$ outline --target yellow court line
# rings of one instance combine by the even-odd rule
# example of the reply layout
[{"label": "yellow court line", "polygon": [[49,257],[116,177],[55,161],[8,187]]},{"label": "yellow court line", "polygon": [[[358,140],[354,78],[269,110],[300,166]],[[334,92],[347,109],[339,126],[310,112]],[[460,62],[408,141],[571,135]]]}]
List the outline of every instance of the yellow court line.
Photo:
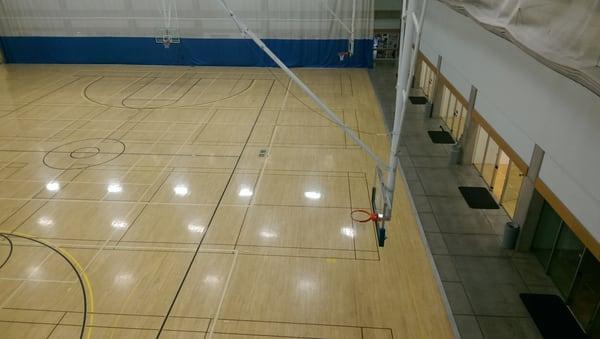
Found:
[{"label": "yellow court line", "polygon": [[91,338],[93,321],[94,303],[93,291],[91,283],[89,278],[87,274],[83,269],[81,265],[77,259],[67,251],[59,247],[54,246],[51,244],[43,240],[41,240],[31,235],[20,233],[14,232],[8,234],[13,234],[21,237],[34,239],[40,242],[49,247],[54,249],[59,252],[65,256],[74,264],[81,274],[84,282],[85,288],[87,290],[88,300],[88,304],[87,311],[89,315],[89,321],[85,329],[87,333],[86,338]]}]

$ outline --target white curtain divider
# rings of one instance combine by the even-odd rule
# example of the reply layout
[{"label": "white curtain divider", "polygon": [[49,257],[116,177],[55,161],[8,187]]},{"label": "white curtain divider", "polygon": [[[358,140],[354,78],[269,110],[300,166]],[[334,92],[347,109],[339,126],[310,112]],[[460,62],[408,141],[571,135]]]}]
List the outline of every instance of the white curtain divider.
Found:
[{"label": "white curtain divider", "polygon": [[600,96],[600,0],[440,0],[453,8],[470,16],[493,32],[510,40],[548,66],[580,83]]},{"label": "white curtain divider", "polygon": [[[167,16],[170,8],[172,18],[177,18],[180,36],[191,38],[239,38],[240,34],[215,0],[24,0],[5,0],[0,2],[0,36],[94,36],[153,37],[158,29],[165,28],[165,2]],[[344,25],[324,9],[322,0],[230,0],[230,6],[261,38],[292,39],[349,39],[349,34],[344,26],[352,26],[353,4],[356,1],[355,39],[371,39],[373,34],[374,0],[328,0],[327,3]]]}]

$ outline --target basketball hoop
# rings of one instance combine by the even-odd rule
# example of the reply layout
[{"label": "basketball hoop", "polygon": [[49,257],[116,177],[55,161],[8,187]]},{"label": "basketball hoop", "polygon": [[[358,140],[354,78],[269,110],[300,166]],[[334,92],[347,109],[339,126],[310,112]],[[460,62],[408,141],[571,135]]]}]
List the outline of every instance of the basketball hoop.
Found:
[{"label": "basketball hoop", "polygon": [[170,37],[165,36],[164,38],[163,36],[162,43],[163,45],[165,49],[171,48],[170,47],[172,41],[172,38]]},{"label": "basketball hoop", "polygon": [[349,54],[348,52],[338,52],[338,54],[340,62],[343,62],[345,59]]},{"label": "basketball hoop", "polygon": [[180,43],[180,38],[179,33],[177,29],[169,29],[165,28],[163,29],[159,29],[155,37],[155,40],[157,44],[162,44],[166,50],[167,49],[170,48],[171,45]]}]

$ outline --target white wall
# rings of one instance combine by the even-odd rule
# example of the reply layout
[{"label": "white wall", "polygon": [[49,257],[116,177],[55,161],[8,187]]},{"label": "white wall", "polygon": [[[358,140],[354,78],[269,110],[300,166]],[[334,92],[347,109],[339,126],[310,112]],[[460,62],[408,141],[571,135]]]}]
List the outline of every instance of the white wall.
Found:
[{"label": "white wall", "polygon": [[541,178],[558,197],[600,242],[600,98],[580,85],[544,66],[507,41],[487,31],[470,19],[457,13],[438,1],[430,1],[423,33],[422,50],[430,60],[437,60],[438,54],[443,56],[442,72],[466,98],[472,83],[479,91],[476,108],[493,127],[525,161],[529,162],[535,143],[547,152],[540,173]]}]

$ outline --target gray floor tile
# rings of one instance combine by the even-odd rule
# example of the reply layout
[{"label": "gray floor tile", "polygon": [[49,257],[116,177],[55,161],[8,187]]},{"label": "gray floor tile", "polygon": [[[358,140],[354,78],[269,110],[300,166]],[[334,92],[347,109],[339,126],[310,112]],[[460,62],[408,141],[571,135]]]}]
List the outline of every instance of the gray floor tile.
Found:
[{"label": "gray floor tile", "polygon": [[523,282],[519,273],[515,268],[509,258],[479,257],[473,257],[459,256],[454,258],[455,267],[462,281],[475,283],[479,282],[484,283],[505,283],[522,284]]},{"label": "gray floor tile", "polygon": [[484,338],[476,318],[474,316],[466,315],[455,315],[454,317],[458,328],[461,339],[482,339]]},{"label": "gray floor tile", "polygon": [[463,286],[476,315],[497,316],[508,316],[527,317],[528,313],[521,300],[519,294],[528,292],[527,288],[522,284],[504,284],[492,283],[470,282],[463,282]]},{"label": "gray floor tile", "polygon": [[417,171],[414,167],[410,166],[405,166],[401,164],[403,172],[407,181],[412,180],[419,180],[418,173],[417,175]]},{"label": "gray floor tile", "polygon": [[471,209],[467,204],[462,197],[441,197],[433,196],[429,198],[431,205],[432,210],[437,214],[454,215],[460,215],[473,214],[480,213],[479,210]]},{"label": "gray floor tile", "polygon": [[508,338],[513,339],[541,339],[542,337],[533,321],[529,318],[496,317],[477,317],[481,329],[486,339],[504,339]]},{"label": "gray floor tile", "polygon": [[485,217],[489,222],[492,228],[496,234],[501,235],[504,233],[505,224],[511,221],[511,219],[506,214],[496,215],[489,215],[483,214]]},{"label": "gray floor tile", "polygon": [[484,215],[475,213],[476,214],[464,215],[448,215],[436,214],[436,219],[441,232],[450,233],[480,234],[496,235],[488,220]]},{"label": "gray floor tile", "polygon": [[431,213],[419,213],[419,217],[421,221],[424,231],[429,232],[439,233],[441,231],[438,227],[437,222],[434,215]]},{"label": "gray floor tile", "polygon": [[507,256],[507,250],[501,248],[499,238],[495,235],[460,234],[454,234],[442,233],[449,252],[449,253],[454,255],[479,256]]},{"label": "gray floor tile", "polygon": [[[538,338],[539,336],[519,298],[519,292],[546,293],[559,293],[545,274],[532,255],[510,251],[500,248],[500,240],[504,230],[504,224],[510,219],[502,208],[495,210],[477,210],[469,208],[458,190],[458,186],[487,187],[478,172],[472,164],[449,165],[449,156],[452,145],[433,144],[427,133],[428,130],[438,130],[442,123],[439,118],[430,119],[424,114],[423,106],[409,105],[405,117],[400,151],[402,168],[421,219],[428,243],[452,308],[459,331],[463,339],[498,338]],[[384,120],[388,129],[392,126],[395,106],[395,96],[396,66],[394,62],[381,64],[377,62],[375,68],[369,71],[384,114]],[[411,95],[423,95],[415,92],[411,89]],[[472,312],[479,314],[476,319]]]},{"label": "gray floor tile", "polygon": [[562,297],[562,296],[558,288],[553,285],[527,285],[528,289],[530,293],[547,294],[551,294],[556,295]]},{"label": "gray floor tile", "polygon": [[425,232],[425,235],[432,254],[448,254],[448,250],[445,243],[441,233],[433,233]]},{"label": "gray floor tile", "polygon": [[429,144],[422,142],[414,142],[412,143],[405,139],[404,141],[408,147],[408,151],[411,156],[437,156],[441,157],[443,156],[447,156],[447,153],[445,149],[439,145],[434,144],[429,141]]},{"label": "gray floor tile", "polygon": [[414,165],[410,156],[408,155],[402,155],[400,156],[399,157],[400,165],[404,168],[409,168],[414,167]]},{"label": "gray floor tile", "polygon": [[460,186],[485,186],[485,183],[479,173],[472,165],[468,164],[469,165],[460,165],[449,168],[455,176]]},{"label": "gray floor tile", "polygon": [[432,210],[428,198],[425,196],[416,196],[414,197],[414,201],[416,208],[417,212],[421,213],[422,212],[431,212]]},{"label": "gray floor tile", "polygon": [[524,282],[528,285],[536,285],[553,286],[553,283],[549,276],[546,274],[542,266],[539,262],[536,257],[512,257],[511,260],[513,264],[516,268],[520,274]]},{"label": "gray floor tile", "polygon": [[453,282],[459,282],[460,278],[456,269],[454,262],[454,257],[447,255],[433,255],[434,260],[439,274],[442,281]]},{"label": "gray floor tile", "polygon": [[410,192],[413,196],[418,195],[425,195],[425,192],[421,183],[420,180],[412,180],[408,181],[407,179],[407,183],[409,187]]},{"label": "gray floor tile", "polygon": [[[424,188],[427,195],[433,195],[448,196],[453,195],[462,198],[458,189],[458,183],[454,174],[448,168],[419,168],[418,171],[419,178],[421,179]],[[447,158],[445,158],[446,163],[445,166],[447,167]]]},{"label": "gray floor tile", "polygon": [[444,289],[449,301],[450,307],[454,315],[455,314],[466,315],[473,314],[469,301],[461,283],[451,282],[443,282]]},{"label": "gray floor tile", "polygon": [[[424,156],[412,155],[413,163],[415,167],[430,168],[447,168],[449,163],[449,156],[445,154],[441,156]],[[438,180],[442,180],[440,177]]]}]

